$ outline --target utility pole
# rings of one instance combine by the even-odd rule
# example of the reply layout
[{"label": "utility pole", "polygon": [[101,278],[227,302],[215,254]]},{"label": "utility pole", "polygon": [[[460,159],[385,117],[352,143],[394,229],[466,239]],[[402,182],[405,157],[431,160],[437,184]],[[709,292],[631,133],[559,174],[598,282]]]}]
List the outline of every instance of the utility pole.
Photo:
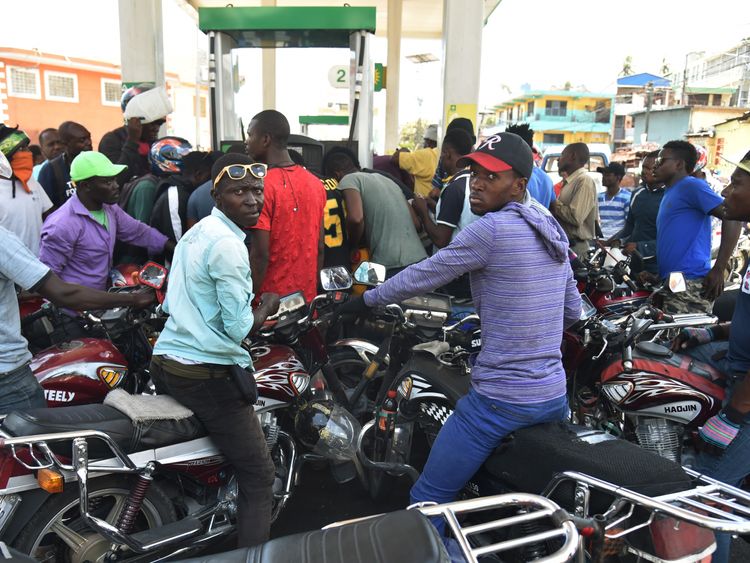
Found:
[{"label": "utility pole", "polygon": [[644,131],[646,135],[646,139],[648,139],[650,116],[653,100],[653,89],[654,85],[652,81],[649,81],[646,86],[647,98],[646,109],[645,122],[645,126]]}]

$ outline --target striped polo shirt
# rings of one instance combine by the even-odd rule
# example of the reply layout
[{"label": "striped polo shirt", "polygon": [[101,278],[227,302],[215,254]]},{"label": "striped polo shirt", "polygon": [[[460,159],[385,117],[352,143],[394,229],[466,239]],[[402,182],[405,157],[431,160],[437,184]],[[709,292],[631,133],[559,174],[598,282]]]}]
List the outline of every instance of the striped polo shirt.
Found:
[{"label": "striped polo shirt", "polygon": [[462,230],[450,244],[425,260],[410,266],[377,288],[364,294],[365,303],[370,306],[398,303],[409,297],[429,292],[469,272],[473,299],[481,319],[482,347],[472,370],[472,385],[477,392],[493,399],[522,404],[538,403],[561,397],[566,393],[565,374],[561,361],[560,345],[563,329],[580,319],[581,303],[568,259],[568,240],[562,228],[543,206],[529,197],[522,203],[511,202],[499,211],[488,213]]},{"label": "striped polo shirt", "polygon": [[615,235],[624,227],[630,207],[631,193],[627,190],[621,188],[620,190],[613,198],[609,199],[606,191],[598,194],[598,202],[600,221],[603,238],[608,239]]}]

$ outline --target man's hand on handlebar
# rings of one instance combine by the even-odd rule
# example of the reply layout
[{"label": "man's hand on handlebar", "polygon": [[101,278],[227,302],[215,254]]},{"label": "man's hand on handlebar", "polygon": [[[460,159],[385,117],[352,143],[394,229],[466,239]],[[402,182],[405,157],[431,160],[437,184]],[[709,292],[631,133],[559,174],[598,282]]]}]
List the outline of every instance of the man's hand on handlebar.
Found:
[{"label": "man's hand on handlebar", "polygon": [[682,329],[678,335],[674,340],[671,349],[676,352],[712,342],[714,339],[714,334],[711,328],[696,328],[688,327]]},{"label": "man's hand on handlebar", "polygon": [[261,295],[258,307],[253,311],[254,323],[250,332],[251,334],[257,331],[263,324],[269,316],[274,315],[278,310],[280,301],[279,294],[267,292]]},{"label": "man's hand on handlebar", "polygon": [[341,315],[360,315],[366,313],[370,310],[370,307],[365,303],[363,295],[353,297],[339,307],[337,312]]},{"label": "man's hand on handlebar", "polygon": [[148,307],[153,304],[156,300],[156,295],[153,289],[149,289],[142,291],[133,292],[131,295],[133,299],[133,302],[131,306],[135,309],[142,309]]}]

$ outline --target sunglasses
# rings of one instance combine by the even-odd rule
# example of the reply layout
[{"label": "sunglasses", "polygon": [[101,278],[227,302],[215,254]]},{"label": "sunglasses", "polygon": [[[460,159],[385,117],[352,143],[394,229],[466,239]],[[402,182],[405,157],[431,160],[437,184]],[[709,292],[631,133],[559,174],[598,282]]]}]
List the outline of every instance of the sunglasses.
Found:
[{"label": "sunglasses", "polygon": [[237,180],[241,180],[246,177],[248,172],[254,177],[258,179],[263,179],[267,174],[267,165],[263,163],[255,163],[251,164],[237,164],[226,166],[220,171],[213,183],[215,188],[225,173],[230,179]]},{"label": "sunglasses", "polygon": [[661,157],[661,156],[656,158],[654,168],[657,168],[662,165],[664,161],[669,160],[680,160],[680,159],[672,157]]}]

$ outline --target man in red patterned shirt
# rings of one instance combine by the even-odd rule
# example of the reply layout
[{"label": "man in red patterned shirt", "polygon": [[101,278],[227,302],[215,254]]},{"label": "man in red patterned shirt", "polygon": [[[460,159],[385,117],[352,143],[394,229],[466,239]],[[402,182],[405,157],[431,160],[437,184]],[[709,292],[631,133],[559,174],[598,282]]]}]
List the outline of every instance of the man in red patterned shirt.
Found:
[{"label": "man in red patterned shirt", "polygon": [[317,294],[317,275],[322,265],[324,241],[323,216],[326,200],[326,193],[319,179],[291,159],[287,147],[290,130],[289,123],[283,114],[274,110],[265,110],[254,116],[248,126],[246,145],[247,153],[255,160],[266,163],[269,168],[265,181],[265,203],[259,219],[252,231],[251,252],[250,258],[255,293],[273,292],[282,296],[301,290],[308,302]]}]

